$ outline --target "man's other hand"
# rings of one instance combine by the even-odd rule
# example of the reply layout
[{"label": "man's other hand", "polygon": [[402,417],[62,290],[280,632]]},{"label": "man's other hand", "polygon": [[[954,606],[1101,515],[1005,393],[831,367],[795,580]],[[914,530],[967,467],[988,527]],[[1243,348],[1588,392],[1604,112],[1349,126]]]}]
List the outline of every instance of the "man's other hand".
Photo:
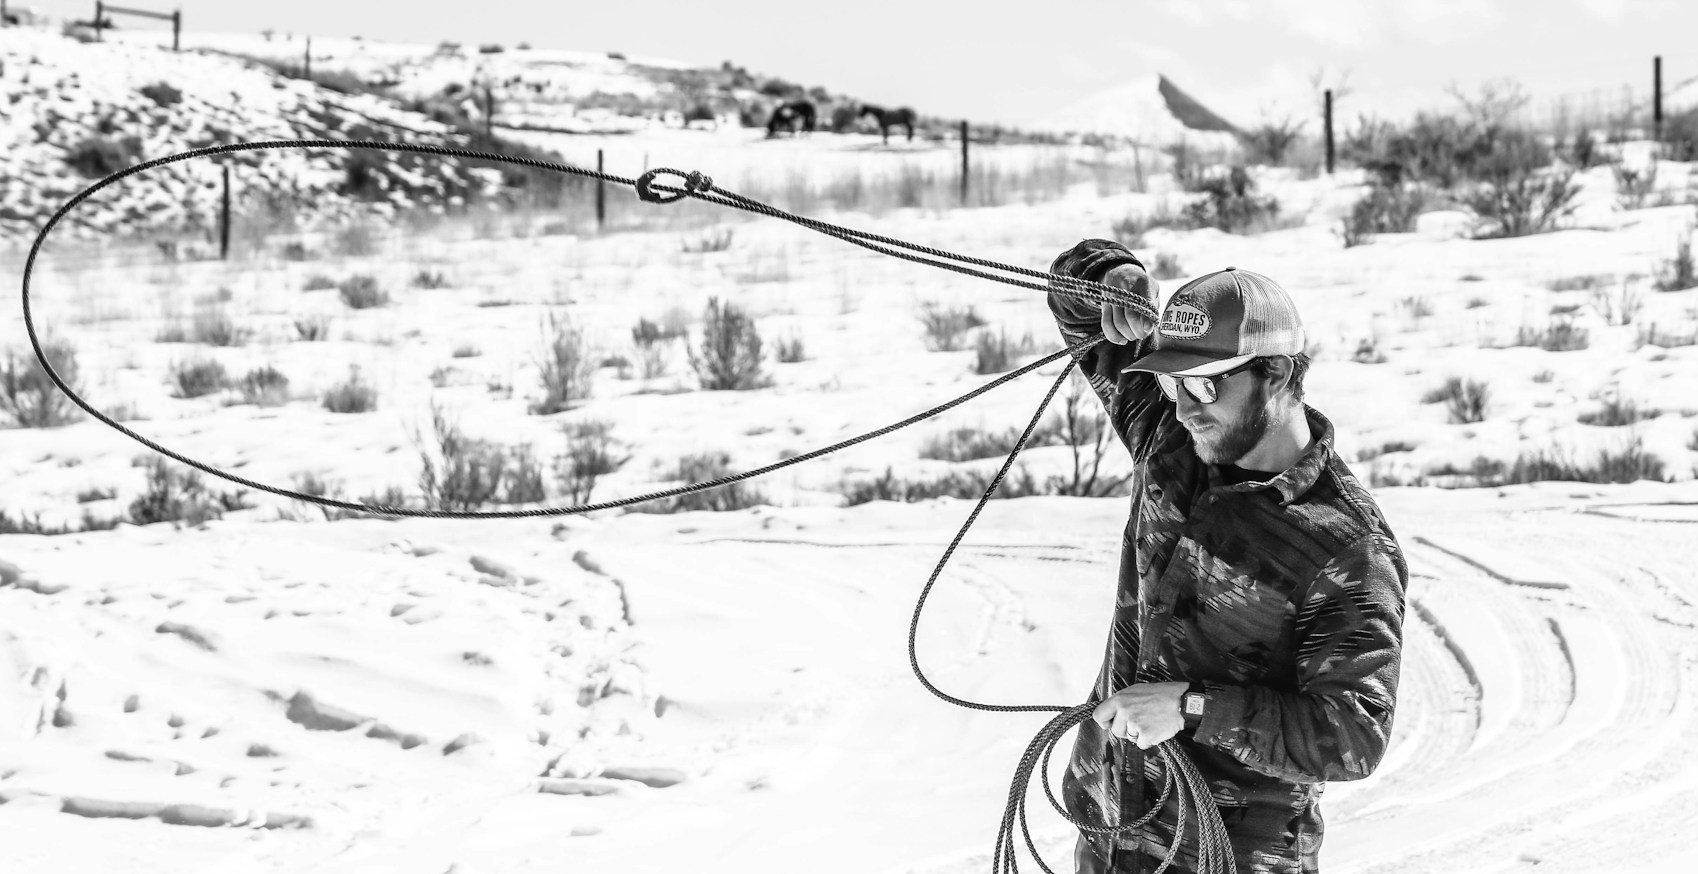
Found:
[{"label": "man's other hand", "polygon": [[[1101,312],[1102,331],[1107,340],[1118,345],[1125,345],[1149,336],[1155,330],[1155,322],[1131,307],[1104,302]],[[1135,264],[1123,264],[1108,272],[1102,280],[1103,284],[1128,291],[1134,295],[1150,302],[1152,308],[1158,299],[1158,285],[1145,269]]]},{"label": "man's other hand", "polygon": [[1098,705],[1092,713],[1092,719],[1112,735],[1132,740],[1141,749],[1148,749],[1175,736],[1185,726],[1180,700],[1190,685],[1186,682],[1137,683],[1116,693]]}]

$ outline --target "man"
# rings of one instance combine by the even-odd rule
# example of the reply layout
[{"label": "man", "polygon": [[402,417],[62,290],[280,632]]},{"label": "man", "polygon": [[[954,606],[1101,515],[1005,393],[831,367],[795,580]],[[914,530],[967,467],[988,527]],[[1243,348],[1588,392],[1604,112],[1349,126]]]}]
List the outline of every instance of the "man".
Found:
[{"label": "man", "polygon": [[[1153,747],[1173,738],[1207,780],[1231,840],[1240,874],[1317,871],[1323,827],[1318,804],[1324,781],[1364,778],[1379,764],[1390,735],[1399,665],[1407,569],[1399,546],[1373,499],[1334,452],[1331,422],[1303,402],[1305,333],[1292,299],[1271,278],[1231,267],[1187,282],[1162,308],[1159,326],[1133,309],[1050,292],[1048,303],[1069,345],[1100,332],[1106,339],[1077,358],[1136,465],[1109,643],[1091,700],[1101,702],[1079,731],[1062,790],[1070,813],[1084,821],[1112,825],[1134,822],[1159,798],[1167,767]],[[1080,834],[1075,860],[1080,874],[1152,872],[1175,840],[1177,793],[1150,823],[1121,835]],[[1108,240],[1085,240],[1055,259],[1051,272],[1101,282],[1157,302],[1155,285],[1131,251]],[[1172,871],[1195,871],[1198,832],[1191,816]]]}]

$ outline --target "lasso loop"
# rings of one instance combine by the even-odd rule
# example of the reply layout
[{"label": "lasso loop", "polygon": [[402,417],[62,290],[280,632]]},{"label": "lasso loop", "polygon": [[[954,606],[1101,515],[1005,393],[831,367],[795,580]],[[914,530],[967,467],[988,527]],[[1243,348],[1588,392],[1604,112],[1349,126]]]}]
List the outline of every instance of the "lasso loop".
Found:
[{"label": "lasso loop", "polygon": [[[31,314],[30,283],[37,257],[51,230],[74,208],[99,190],[142,171],[194,158],[265,149],[365,149],[456,157],[531,167],[632,186],[643,201],[664,204],[691,197],[788,221],[882,254],[1024,288],[1129,307],[1155,322],[1153,302],[1101,283],[965,256],[799,216],[715,187],[708,175],[665,168],[650,170],[634,180],[563,164],[452,147],[379,142],[331,140],[287,140],[223,145],[198,149],[150,160],[114,173],[78,193],[49,219],[33,242],[23,271],[22,294],[25,327],[38,360],[49,379],[77,405],[103,423],[159,453],[222,479],[287,498],[358,512],[408,517],[451,518],[511,518],[577,514],[717,488],[863,442],[938,414],[1058,359],[1071,356],[1002,466],[936,566],[919,599],[910,628],[909,655],[912,668],[926,689],[944,700],[971,709],[1004,712],[1060,712],[1033,741],[1020,761],[993,855],[994,874],[1016,874],[1014,826],[1017,820],[1028,849],[1043,871],[1054,874],[1036,852],[1025,818],[1025,792],[1035,767],[1048,764],[1050,753],[1064,733],[1090,716],[1094,706],[996,705],[971,702],[946,694],[929,682],[919,667],[915,650],[918,620],[926,598],[959,543],[1002,482],[1060,386],[1086,351],[1105,340],[1100,333],[1024,366],[948,402],[883,428],[754,470],[635,497],[573,507],[478,512],[402,508],[344,502],[254,482],[176,453],[134,432],[91,406],[56,372],[42,347]],[[1138,828],[1155,816],[1173,792],[1178,791],[1179,821],[1174,843],[1154,874],[1162,874],[1175,860],[1184,836],[1188,808],[1200,811],[1199,872],[1235,872],[1233,855],[1207,785],[1176,740],[1168,740],[1156,748],[1167,767],[1162,794],[1148,812],[1135,822],[1114,826],[1080,822],[1065,811],[1045,780],[1040,781],[1053,807],[1084,833],[1111,834]],[[683,188],[655,183],[665,172],[683,178]],[[985,268],[1043,281],[1031,282],[974,268]]]},{"label": "lasso loop", "polygon": [[[641,200],[652,203],[663,204],[675,202],[689,196],[700,196],[714,190],[711,178],[697,171],[687,173],[671,168],[655,168],[640,175],[635,181],[636,193]],[[684,189],[668,196],[655,193],[653,187],[654,179],[661,173],[668,173],[684,178]]]}]

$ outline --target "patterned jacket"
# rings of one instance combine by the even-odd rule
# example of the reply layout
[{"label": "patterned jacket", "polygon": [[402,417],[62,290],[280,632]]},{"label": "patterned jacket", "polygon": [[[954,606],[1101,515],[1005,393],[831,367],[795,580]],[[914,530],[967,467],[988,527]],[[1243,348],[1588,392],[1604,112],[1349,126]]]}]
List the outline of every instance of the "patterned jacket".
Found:
[{"label": "patterned jacket", "polygon": [[[1091,700],[1097,702],[1136,682],[1195,681],[1204,685],[1210,700],[1204,720],[1175,737],[1207,780],[1230,834],[1241,874],[1316,871],[1323,827],[1318,805],[1324,781],[1361,779],[1376,769],[1390,738],[1399,668],[1407,568],[1399,546],[1373,499],[1333,450],[1333,426],[1317,410],[1304,406],[1316,442],[1291,468],[1265,482],[1226,483],[1218,467],[1201,461],[1151,374],[1119,371],[1154,348],[1153,337],[1123,346],[1102,342],[1079,357],[1080,365],[1136,464],[1111,631]],[[1080,728],[1062,791],[1069,812],[1087,822],[1115,824],[1136,820],[1162,790],[1165,766],[1158,756],[1107,734],[1088,719]],[[1081,837],[1076,854],[1080,872],[1152,872],[1172,843],[1178,804],[1171,797],[1161,815],[1132,835]],[[1118,243],[1087,239],[1056,259],[1051,271],[1093,280],[1136,258]],[[1051,292],[1048,303],[1069,345],[1101,332],[1097,304]],[[1173,871],[1195,870],[1196,830],[1190,824]]]}]

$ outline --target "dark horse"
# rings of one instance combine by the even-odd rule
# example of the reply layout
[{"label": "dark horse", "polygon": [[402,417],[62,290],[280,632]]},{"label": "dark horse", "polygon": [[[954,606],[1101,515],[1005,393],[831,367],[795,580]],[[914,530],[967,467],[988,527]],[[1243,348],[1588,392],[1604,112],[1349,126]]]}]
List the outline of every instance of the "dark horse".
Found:
[{"label": "dark horse", "polygon": [[879,125],[884,142],[888,143],[889,129],[894,126],[904,126],[907,130],[907,140],[912,141],[914,133],[915,112],[912,108],[904,107],[888,109],[868,104],[861,107],[858,117],[873,116]]},{"label": "dark horse", "polygon": [[780,105],[773,111],[768,124],[768,137],[776,137],[781,130],[796,134],[798,124],[807,132],[815,131],[816,109],[813,103],[807,100],[794,100]]}]

